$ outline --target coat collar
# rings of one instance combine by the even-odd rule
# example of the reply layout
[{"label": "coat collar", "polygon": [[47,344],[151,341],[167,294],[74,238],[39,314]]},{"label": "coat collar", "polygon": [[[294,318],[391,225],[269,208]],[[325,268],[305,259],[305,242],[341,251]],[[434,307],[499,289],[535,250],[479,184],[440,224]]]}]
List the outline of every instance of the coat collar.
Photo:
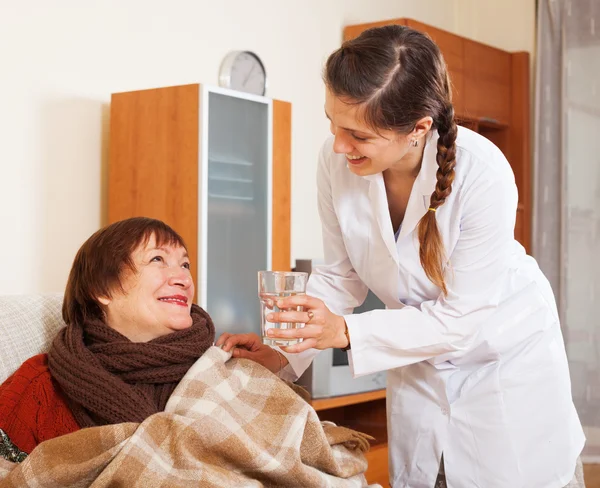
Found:
[{"label": "coat collar", "polygon": [[414,230],[418,223],[428,210],[430,203],[430,198],[436,187],[438,166],[436,157],[437,155],[437,144],[438,136],[437,131],[432,131],[426,142],[421,168],[412,189],[402,225],[401,231],[398,239],[402,238]]},{"label": "coat collar", "polygon": [[[398,240],[411,233],[428,210],[431,195],[435,189],[437,178],[436,174],[438,167],[436,158],[437,152],[437,142],[438,136],[437,131],[432,130],[426,141],[421,168],[412,188]],[[383,175],[380,173],[363,177],[370,182],[369,195],[379,226],[380,230],[391,256],[398,258],[393,230],[390,217]]]}]

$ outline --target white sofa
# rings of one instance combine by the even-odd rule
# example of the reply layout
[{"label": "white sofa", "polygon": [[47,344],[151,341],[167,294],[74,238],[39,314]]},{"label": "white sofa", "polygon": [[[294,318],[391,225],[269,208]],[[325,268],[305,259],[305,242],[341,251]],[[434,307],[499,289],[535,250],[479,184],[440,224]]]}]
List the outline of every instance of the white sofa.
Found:
[{"label": "white sofa", "polygon": [[37,354],[48,351],[51,343],[59,329],[65,325],[61,314],[63,294],[37,295],[6,295],[0,296],[0,384],[4,382],[25,360]]}]

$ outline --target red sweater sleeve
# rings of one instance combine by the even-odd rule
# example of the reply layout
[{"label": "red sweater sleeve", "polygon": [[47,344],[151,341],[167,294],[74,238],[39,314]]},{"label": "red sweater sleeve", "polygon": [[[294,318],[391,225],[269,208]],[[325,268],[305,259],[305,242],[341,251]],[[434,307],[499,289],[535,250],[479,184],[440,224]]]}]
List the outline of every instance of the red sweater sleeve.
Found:
[{"label": "red sweater sleeve", "polygon": [[48,368],[47,355],[43,354],[31,358],[21,365],[19,369],[0,386],[0,427],[8,436],[13,444],[22,451],[29,453],[40,443],[46,440],[79,430],[78,426]]}]

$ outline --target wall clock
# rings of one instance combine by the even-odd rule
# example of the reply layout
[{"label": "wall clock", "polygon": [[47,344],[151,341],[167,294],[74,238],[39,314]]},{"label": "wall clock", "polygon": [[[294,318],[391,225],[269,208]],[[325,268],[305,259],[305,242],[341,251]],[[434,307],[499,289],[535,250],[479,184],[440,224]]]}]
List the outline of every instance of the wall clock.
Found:
[{"label": "wall clock", "polygon": [[266,92],[267,80],[266,75],[266,71],[262,62],[256,54],[250,51],[231,51],[224,59],[221,65],[219,75],[219,85],[228,88],[257,95],[264,96]]}]

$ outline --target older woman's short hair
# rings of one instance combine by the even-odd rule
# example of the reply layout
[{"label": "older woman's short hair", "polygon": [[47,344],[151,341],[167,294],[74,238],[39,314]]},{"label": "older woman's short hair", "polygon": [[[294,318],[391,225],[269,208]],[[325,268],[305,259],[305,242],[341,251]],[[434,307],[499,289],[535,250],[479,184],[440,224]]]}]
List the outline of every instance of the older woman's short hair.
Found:
[{"label": "older woman's short hair", "polygon": [[81,323],[94,318],[103,319],[103,313],[98,297],[111,297],[114,290],[123,291],[121,279],[124,269],[136,271],[132,256],[133,252],[139,247],[147,244],[150,238],[154,235],[158,247],[166,245],[178,245],[187,248],[181,236],[165,223],[159,220],[142,217],[136,217],[117,222],[107,226],[94,233],[81,247],[77,253],[70,272],[65,292],[62,312],[63,318],[67,325],[73,323]]}]

